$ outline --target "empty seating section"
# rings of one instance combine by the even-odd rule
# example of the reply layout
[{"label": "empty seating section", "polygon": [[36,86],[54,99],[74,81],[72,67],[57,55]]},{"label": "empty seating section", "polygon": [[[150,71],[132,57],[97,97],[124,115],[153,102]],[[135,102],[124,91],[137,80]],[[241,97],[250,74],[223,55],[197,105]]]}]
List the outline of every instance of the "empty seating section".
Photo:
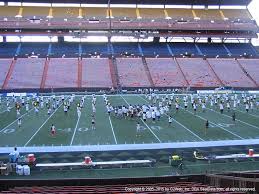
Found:
[{"label": "empty seating section", "polygon": [[149,81],[143,65],[142,60],[141,58],[118,58],[116,59],[117,63],[118,74],[120,81],[120,83],[122,87],[150,87],[151,85]]},{"label": "empty seating section", "polygon": [[20,51],[19,56],[29,56],[33,54],[38,56],[39,57],[46,57],[48,53],[48,51],[49,43],[23,43],[22,42]]},{"label": "empty seating section", "polygon": [[79,55],[79,44],[77,43],[52,43],[51,51],[51,55],[57,57],[63,57],[61,56],[70,57],[74,57]]},{"label": "empty seating section", "polygon": [[259,83],[259,59],[238,59],[238,60],[241,64],[251,77],[255,80],[258,85]]},{"label": "empty seating section", "polygon": [[119,55],[123,53],[126,53],[127,51],[127,54],[132,55],[130,54],[138,55],[140,54],[138,46],[138,43],[114,43],[112,44],[114,52],[114,53]]},{"label": "empty seating section", "polygon": [[0,57],[13,57],[16,53],[16,51],[18,47],[18,43],[0,43]]},{"label": "empty seating section", "polygon": [[217,78],[213,72],[209,67],[206,61],[202,59],[198,58],[178,58],[177,60],[185,76],[191,87],[216,87],[220,86],[220,84],[217,79]]},{"label": "empty seating section", "polygon": [[131,18],[136,19],[137,17],[136,13],[136,9],[134,8],[113,8],[112,7],[111,12],[112,17],[117,18],[123,19],[126,18]]},{"label": "empty seating section", "polygon": [[167,12],[169,17],[173,18],[171,19],[179,20],[183,19],[184,20],[190,20],[194,19],[194,17],[191,9],[166,9]]},{"label": "empty seating section", "polygon": [[146,58],[146,60],[152,79],[154,83],[155,87],[181,87],[186,86],[186,84],[184,78],[179,69],[177,66],[176,62],[173,59],[169,58]]},{"label": "empty seating section", "polygon": [[49,12],[50,8],[48,7],[39,7],[41,8],[33,7],[29,7],[25,6],[23,7],[22,16],[26,18],[31,18],[35,17],[36,18],[40,18],[45,19],[49,14]]},{"label": "empty seating section", "polygon": [[196,16],[197,17],[201,19],[202,20],[222,20],[223,18],[221,16],[220,11],[215,9],[216,10],[211,9],[207,10],[201,9],[195,9],[193,10]]},{"label": "empty seating section", "polygon": [[139,9],[140,15],[140,17],[144,19],[149,19],[158,18],[165,19],[165,16],[164,9],[147,8],[146,8],[141,8]]},{"label": "empty seating section", "polygon": [[149,56],[157,56],[155,55],[167,56],[169,55],[169,51],[166,45],[167,44],[159,43],[141,43],[141,47],[144,55]]},{"label": "empty seating section", "polygon": [[222,11],[226,19],[227,18],[233,20],[239,20],[237,19],[244,20],[250,20],[252,18],[248,10],[244,9],[238,9],[234,10],[228,9],[223,9]]},{"label": "empty seating section", "polygon": [[228,55],[227,51],[224,47],[223,44],[217,44],[215,43],[211,44],[203,43],[199,43],[201,44],[197,44],[202,53],[207,56],[218,56],[216,55],[222,56],[226,56]]},{"label": "empty seating section", "polygon": [[9,70],[10,66],[12,62],[12,60],[10,59],[0,59],[0,89],[1,89],[3,85],[7,74]]},{"label": "empty seating section", "polygon": [[83,43],[81,44],[82,48],[82,55],[90,56],[96,53],[98,54],[102,54],[100,55],[105,56],[109,54],[108,50],[108,46],[107,43]]},{"label": "empty seating section", "polygon": [[244,54],[245,52],[248,55],[252,55],[254,56],[258,54],[252,49],[252,45],[250,44],[243,43],[239,44],[229,43],[230,44],[225,44],[225,45],[229,50],[233,56],[239,56]]},{"label": "empty seating section", "polygon": [[78,69],[78,59],[76,58],[54,58],[50,59],[50,60],[46,79],[45,88],[68,88],[77,87]]},{"label": "empty seating section", "polygon": [[111,88],[112,86],[112,82],[109,64],[109,60],[106,58],[86,58],[82,60],[82,87],[94,87],[107,88]]},{"label": "empty seating section", "polygon": [[187,53],[197,55],[199,54],[197,49],[196,48],[194,44],[190,43],[169,43],[169,45],[174,55],[179,55]]},{"label": "empty seating section", "polygon": [[40,86],[41,80],[42,78],[45,61],[45,59],[39,58],[38,59],[32,58],[18,58],[14,66],[14,69],[7,86],[8,89],[15,88],[39,88]]},{"label": "empty seating section", "polygon": [[0,6],[0,18],[7,18],[5,17],[9,18],[7,17],[13,18],[17,15],[18,15],[20,7],[3,6],[2,6]]},{"label": "empty seating section", "polygon": [[226,86],[237,87],[255,87],[254,83],[248,78],[239,66],[237,62],[233,59],[221,59],[217,58],[219,59],[208,59],[208,61],[211,65],[218,76]]},{"label": "empty seating section", "polygon": [[53,7],[52,10],[53,10],[52,13],[54,18],[62,18],[60,19],[67,18],[65,19],[72,18],[77,18],[79,15],[79,8],[71,8],[69,7],[65,8],[57,7]]},{"label": "empty seating section", "polygon": [[102,19],[107,17],[107,8],[82,8],[82,13],[83,11],[82,16],[84,17],[92,19],[94,18],[98,19],[98,18]]}]

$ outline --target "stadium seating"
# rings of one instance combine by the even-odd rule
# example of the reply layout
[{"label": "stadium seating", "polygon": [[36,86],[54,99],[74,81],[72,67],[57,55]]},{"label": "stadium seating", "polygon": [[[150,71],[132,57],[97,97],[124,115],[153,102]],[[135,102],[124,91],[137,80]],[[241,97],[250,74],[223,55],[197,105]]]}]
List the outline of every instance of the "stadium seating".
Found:
[{"label": "stadium seating", "polygon": [[186,86],[186,84],[183,76],[177,66],[174,60],[170,58],[146,58],[146,60],[152,79],[154,83],[155,87],[181,87]]},{"label": "stadium seating", "polygon": [[223,44],[215,43],[207,44],[209,43],[200,43],[198,44],[197,44],[202,53],[207,56],[218,56],[216,55],[222,56],[226,56],[228,55],[227,51],[224,47]]},{"label": "stadium seating", "polygon": [[50,61],[49,65],[46,79],[45,88],[68,88],[77,87],[78,69],[78,59],[76,58],[52,58]]},{"label": "stadium seating", "polygon": [[41,58],[18,58],[16,62],[11,76],[7,86],[9,89],[14,88],[39,88],[40,86],[41,81],[44,67],[45,59]]},{"label": "stadium seating", "polygon": [[0,6],[0,18],[14,18],[12,19],[16,18],[14,17],[18,15],[20,7],[6,6]]},{"label": "stadium seating", "polygon": [[200,58],[178,58],[177,60],[187,80],[191,87],[216,87],[220,86],[220,84],[217,79],[217,78],[213,72],[209,67],[206,61]]},{"label": "stadium seating", "polygon": [[247,55],[251,55],[255,56],[258,54],[252,49],[252,45],[250,44],[243,43],[239,44],[229,43],[230,44],[225,44],[227,48],[228,48],[232,55],[233,56],[239,56],[244,54],[245,52]]},{"label": "stadium seating", "polygon": [[224,16],[226,17],[224,18],[227,18],[231,20],[239,20],[237,19],[244,20],[250,20],[252,18],[248,10],[240,9],[241,10],[237,9],[236,10],[232,9],[234,10],[228,9],[223,9],[222,11]]},{"label": "stadium seating", "polygon": [[158,18],[162,19],[166,19],[165,18],[164,10],[162,9],[148,8],[150,9],[144,8],[140,8],[139,10],[140,16],[141,18],[146,19],[160,19]]},{"label": "stadium seating", "polygon": [[140,55],[139,49],[138,47],[138,43],[114,43],[112,44],[114,52],[117,55],[119,55],[123,53],[125,54],[126,52],[130,55],[132,54],[136,55]]},{"label": "stadium seating", "polygon": [[99,19],[103,19],[107,17],[108,15],[109,17],[108,11],[107,13],[107,8],[82,8],[82,16],[85,18],[93,19],[94,18]]},{"label": "stadium seating", "polygon": [[116,19],[119,18],[117,19],[122,19],[126,18],[131,19],[136,19],[137,17],[136,13],[136,9],[134,8],[112,8],[111,11],[111,16]]},{"label": "stadium seating", "polygon": [[191,9],[174,9],[170,8],[172,9],[166,9],[167,12],[169,17],[175,20],[193,20],[194,18],[193,14]]},{"label": "stadium seating", "polygon": [[12,60],[10,59],[0,59],[0,70],[1,68],[0,75],[0,87],[1,89],[3,85],[7,74],[11,64]]},{"label": "stadium seating", "polygon": [[77,43],[52,43],[51,53],[50,55],[54,57],[77,57],[79,54],[79,44]]},{"label": "stadium seating", "polygon": [[259,59],[238,59],[238,60],[240,63],[249,74],[255,81],[258,85],[259,83]]},{"label": "stadium seating", "polygon": [[22,43],[21,46],[19,56],[23,56],[21,57],[27,56],[31,56],[33,52],[35,56],[42,57],[46,57],[48,53],[48,51],[49,43]]},{"label": "stadium seating", "polygon": [[67,7],[66,8],[60,7],[56,7],[52,8],[53,19],[54,18],[69,19],[74,18],[74,19],[78,17],[79,15],[79,8]]},{"label": "stadium seating", "polygon": [[31,18],[47,19],[45,18],[49,15],[50,9],[49,7],[42,7],[39,9],[38,9],[34,7],[24,6],[23,9],[22,14],[23,18],[33,19]]},{"label": "stadium seating", "polygon": [[233,59],[208,59],[208,61],[211,65],[214,70],[219,77],[226,86],[235,87],[255,87],[254,83],[248,78],[239,66],[237,62]]},{"label": "stadium seating", "polygon": [[82,49],[82,55],[85,56],[89,57],[90,56],[94,55],[96,53],[101,55],[102,56],[106,56],[110,53],[108,51],[108,47],[107,43],[81,43]]},{"label": "stadium seating", "polygon": [[0,43],[0,57],[13,57],[16,53],[18,47],[18,43]]},{"label": "stadium seating", "polygon": [[198,55],[199,55],[198,51],[195,46],[194,44],[190,43],[169,43],[169,45],[174,55],[178,55],[185,54],[186,52],[191,54]]},{"label": "stadium seating", "polygon": [[118,58],[116,59],[117,63],[118,74],[120,81],[120,83],[122,87],[150,87],[151,85],[148,79],[147,74],[143,65],[141,58]]},{"label": "stadium seating", "polygon": [[141,43],[141,46],[144,56],[153,56],[153,57],[158,55],[161,56],[168,56],[170,55],[167,47],[166,44],[162,43]]},{"label": "stadium seating", "polygon": [[87,87],[91,88],[92,87],[107,88],[111,88],[112,86],[112,81],[109,64],[109,60],[106,58],[84,58],[82,61],[82,87]]},{"label": "stadium seating", "polygon": [[221,15],[219,10],[217,9],[211,9],[207,10],[203,9],[195,9],[193,10],[196,16],[197,17],[201,19],[202,20],[221,20],[223,19]]}]

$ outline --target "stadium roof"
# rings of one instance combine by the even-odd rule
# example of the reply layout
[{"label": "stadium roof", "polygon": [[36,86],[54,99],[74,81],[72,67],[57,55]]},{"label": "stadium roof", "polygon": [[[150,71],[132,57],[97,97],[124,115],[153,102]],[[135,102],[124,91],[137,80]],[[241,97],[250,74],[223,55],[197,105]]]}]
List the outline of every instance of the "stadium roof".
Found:
[{"label": "stadium roof", "polygon": [[[97,4],[108,4],[109,1],[112,4],[157,4],[186,5],[247,5],[252,1],[250,0],[24,0],[21,2],[39,3],[78,3]],[[2,1],[9,2],[20,2],[22,1],[20,0],[4,0]]]}]

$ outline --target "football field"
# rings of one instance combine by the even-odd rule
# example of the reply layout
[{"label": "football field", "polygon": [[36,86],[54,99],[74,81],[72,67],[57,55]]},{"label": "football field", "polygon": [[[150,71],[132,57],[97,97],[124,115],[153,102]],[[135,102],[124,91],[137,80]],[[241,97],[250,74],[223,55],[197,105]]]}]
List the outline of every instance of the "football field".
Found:
[{"label": "football field", "polygon": [[[163,143],[190,142],[200,142],[209,141],[232,140],[259,139],[259,110],[256,108],[246,114],[244,105],[242,104],[235,110],[236,116],[236,123],[232,121],[233,110],[227,111],[225,107],[224,114],[221,114],[218,107],[207,104],[204,113],[199,106],[196,115],[190,104],[186,110],[183,107],[182,96],[179,96],[180,101],[180,110],[176,112],[174,104],[168,113],[162,115],[160,120],[153,122],[150,118],[145,122],[141,118],[118,118],[113,113],[109,116],[106,109],[106,105],[102,95],[97,95],[96,108],[96,130],[92,129],[91,121],[92,109],[92,95],[86,95],[80,118],[77,114],[77,103],[81,101],[81,96],[76,96],[74,101],[69,110],[67,115],[64,113],[62,104],[48,115],[46,107],[40,109],[37,115],[30,104],[30,110],[26,112],[25,107],[21,107],[21,114],[22,126],[18,127],[16,111],[13,103],[10,112],[6,111],[6,98],[2,98],[2,102],[0,106],[0,147],[22,146],[58,146],[81,145],[99,145],[132,144]],[[144,95],[106,95],[112,106],[152,104]],[[55,137],[51,136],[50,129],[52,124],[54,124],[57,132]],[[137,136],[136,127],[138,121],[141,127],[141,131]],[[172,125],[168,125],[168,116],[171,115],[173,119]],[[209,127],[206,131],[205,126],[206,119],[209,121]],[[65,97],[67,101],[68,95]]]}]

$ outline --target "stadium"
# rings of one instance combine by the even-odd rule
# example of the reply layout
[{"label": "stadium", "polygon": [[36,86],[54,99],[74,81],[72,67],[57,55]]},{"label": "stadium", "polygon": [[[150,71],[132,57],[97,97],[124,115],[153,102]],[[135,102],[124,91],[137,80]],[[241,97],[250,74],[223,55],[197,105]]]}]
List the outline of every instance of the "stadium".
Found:
[{"label": "stadium", "polygon": [[258,26],[248,7],[253,0],[95,0],[1,0],[0,5],[0,193],[172,193],[190,193],[194,194],[217,193],[231,194],[259,193],[259,49],[251,43],[258,38]]}]

